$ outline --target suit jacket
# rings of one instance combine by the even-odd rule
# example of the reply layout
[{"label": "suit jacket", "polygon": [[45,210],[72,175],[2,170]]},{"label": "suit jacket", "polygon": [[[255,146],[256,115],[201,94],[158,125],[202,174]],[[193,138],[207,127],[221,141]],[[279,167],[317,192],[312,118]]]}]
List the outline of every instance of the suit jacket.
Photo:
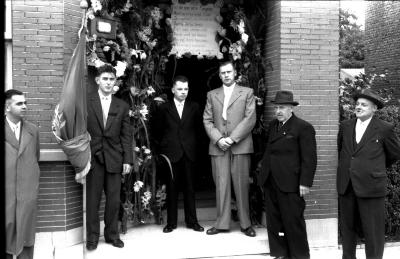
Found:
[{"label": "suit jacket", "polygon": [[276,118],[270,122],[267,134],[267,146],[262,161],[262,165],[258,180],[258,185],[263,186],[271,174],[280,190],[284,192],[298,192],[300,185],[311,187],[313,183],[317,162],[316,147],[315,130],[311,124],[293,115],[283,126],[281,130],[277,133],[278,121]]},{"label": "suit jacket", "polygon": [[207,93],[207,100],[205,109],[203,115],[203,121],[206,132],[210,139],[209,150],[209,155],[223,155],[224,153],[216,144],[220,138],[229,137],[235,142],[231,147],[231,152],[234,154],[244,154],[253,153],[253,142],[251,132],[255,125],[256,121],[256,110],[253,89],[236,85],[230,98],[227,110],[227,120],[225,121],[222,117],[224,98],[224,91],[222,86]]},{"label": "suit jacket", "polygon": [[40,157],[39,132],[37,127],[33,124],[27,121],[22,121],[21,128],[20,141],[17,140],[12,130],[4,118],[5,126],[5,197],[5,215],[6,223],[5,227],[6,233],[6,252],[12,254],[18,255],[22,250],[24,246],[34,246],[35,235],[37,203],[37,197],[39,189],[39,185],[40,171],[38,162]]},{"label": "suit jacket", "polygon": [[381,197],[386,195],[386,189],[387,181],[386,168],[400,158],[400,143],[393,130],[394,126],[386,122],[379,119],[374,116],[357,146],[355,142],[355,132],[356,118],[342,122],[339,129],[338,140],[338,144],[339,160],[337,172],[337,189],[339,194],[344,194],[350,181],[350,179],[356,196],[361,197]]},{"label": "suit jacket", "polygon": [[105,128],[104,129],[101,101],[97,91],[92,93],[88,97],[88,109],[87,129],[91,137],[90,148],[91,146],[92,162],[95,158],[99,162],[105,164],[107,172],[114,173],[121,173],[123,163],[132,164],[133,162],[133,147],[132,143],[133,135],[133,130],[130,124],[129,107],[127,103],[113,96],[112,98]]},{"label": "suit jacket", "polygon": [[197,143],[197,139],[199,136],[202,125],[198,104],[190,101],[186,99],[182,113],[182,118],[180,118],[177,109],[173,100],[162,104],[161,103],[152,120],[152,130],[155,144],[156,152],[167,156],[172,162],[177,162],[185,153],[191,161],[196,161]]}]

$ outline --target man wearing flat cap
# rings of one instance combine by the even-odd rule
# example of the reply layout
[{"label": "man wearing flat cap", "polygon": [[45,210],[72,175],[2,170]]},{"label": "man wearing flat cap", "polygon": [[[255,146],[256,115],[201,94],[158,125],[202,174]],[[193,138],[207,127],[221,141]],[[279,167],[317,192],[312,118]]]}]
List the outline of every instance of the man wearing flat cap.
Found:
[{"label": "man wearing flat cap", "polygon": [[383,103],[379,95],[370,88],[354,94],[356,118],[342,122],[339,129],[338,142],[339,161],[337,172],[337,189],[339,196],[339,212],[340,230],[342,235],[343,251],[342,259],[356,259],[356,244],[357,230],[361,229],[365,238],[365,251],[367,259],[381,259],[383,255],[385,236],[385,202],[387,179],[386,168],[400,158],[400,142],[393,130],[394,126],[375,117],[374,113],[383,107]]},{"label": "man wearing flat cap", "polygon": [[308,194],[312,185],[317,163],[315,131],[311,124],[297,117],[293,112],[293,107],[299,104],[293,100],[293,92],[282,90],[276,93],[275,99],[271,101],[274,105],[275,118],[270,123],[267,132],[267,146],[261,164],[260,173],[258,179],[258,183],[264,190],[266,202],[267,225],[270,254],[276,258],[310,258],[305,221],[304,217],[305,203],[304,196]]}]

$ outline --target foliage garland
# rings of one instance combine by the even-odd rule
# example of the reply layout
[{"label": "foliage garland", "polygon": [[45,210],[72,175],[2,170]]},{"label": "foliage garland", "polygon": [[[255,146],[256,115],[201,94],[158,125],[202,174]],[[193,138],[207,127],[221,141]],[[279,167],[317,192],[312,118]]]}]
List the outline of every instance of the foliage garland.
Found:
[{"label": "foliage garland", "polygon": [[[88,65],[98,68],[106,63],[113,65],[117,72],[117,82],[113,93],[129,103],[131,120],[134,130],[134,173],[124,176],[121,218],[122,233],[127,231],[128,221],[137,224],[154,221],[159,224],[163,223],[162,211],[165,207],[166,196],[165,187],[156,181],[155,162],[150,145],[148,130],[148,120],[150,119],[152,107],[165,101],[166,97],[161,90],[165,88],[166,64],[174,42],[171,17],[171,6],[167,4],[158,4],[147,3],[153,1],[127,0],[91,0],[86,15],[86,20],[91,22],[98,18],[105,18],[117,21],[116,39],[106,39],[93,34],[88,37],[88,47],[89,51],[87,57]],[[255,36],[243,10],[229,3],[225,4],[223,0],[202,0],[200,4],[213,4],[221,9],[220,15],[216,17],[217,22],[221,25],[216,33],[216,37],[221,53],[216,57],[234,60],[238,74],[237,82],[242,85],[255,89],[257,108],[257,125],[253,132],[259,135],[263,134],[262,118],[263,106],[266,90],[263,78],[265,68],[261,55],[260,45]],[[179,0],[180,4],[191,0]]]}]

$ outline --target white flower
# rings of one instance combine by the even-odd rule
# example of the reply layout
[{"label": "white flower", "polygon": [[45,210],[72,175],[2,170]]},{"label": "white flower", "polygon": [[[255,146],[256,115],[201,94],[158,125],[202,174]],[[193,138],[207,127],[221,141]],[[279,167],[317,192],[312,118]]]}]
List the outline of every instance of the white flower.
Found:
[{"label": "white flower", "polygon": [[147,95],[149,95],[149,96],[155,93],[155,91],[153,87],[151,86],[150,85],[147,89]]},{"label": "white flower", "polygon": [[150,149],[146,148],[145,150],[144,148],[144,154],[148,155],[152,153],[151,152]]},{"label": "white flower", "polygon": [[100,1],[101,0],[91,0],[91,5],[94,11],[96,12],[101,10],[102,9],[102,5]]},{"label": "white flower", "polygon": [[140,57],[141,60],[143,60],[147,58],[147,56],[145,52],[143,52],[145,51],[141,52]]},{"label": "white flower", "polygon": [[130,53],[131,55],[136,57],[137,58],[138,58],[138,54],[136,50],[135,49],[131,49]]},{"label": "white flower", "polygon": [[134,151],[136,152],[140,152],[140,149],[136,146],[135,148],[134,146]]},{"label": "white flower", "polygon": [[117,61],[117,65],[114,67],[116,70],[116,77],[120,77],[124,75],[126,67],[127,67],[127,63],[125,62]]},{"label": "white flower", "polygon": [[386,74],[381,74],[379,75],[381,78],[385,78],[386,76]]},{"label": "white flower", "polygon": [[247,44],[249,36],[245,33],[241,34],[241,39],[245,45],[246,44]]},{"label": "white flower", "polygon": [[104,65],[105,63],[99,59],[96,59],[94,62],[95,67],[98,68]]},{"label": "white flower", "polygon": [[134,190],[135,192],[139,192],[139,191],[143,186],[143,182],[141,181],[136,181],[134,184]]},{"label": "white flower", "polygon": [[110,46],[104,46],[103,49],[104,52],[108,52],[110,50]]},{"label": "white flower", "polygon": [[113,91],[112,89],[113,93],[114,93],[118,92],[119,88],[119,86],[115,85],[113,87]]},{"label": "white flower", "polygon": [[240,23],[239,23],[237,28],[239,33],[241,34],[244,33],[245,29],[245,25],[243,20],[240,20]]},{"label": "white flower", "polygon": [[142,116],[145,121],[146,119],[147,114],[148,116],[148,110],[147,105],[143,104],[141,110],[140,108],[140,113]]}]

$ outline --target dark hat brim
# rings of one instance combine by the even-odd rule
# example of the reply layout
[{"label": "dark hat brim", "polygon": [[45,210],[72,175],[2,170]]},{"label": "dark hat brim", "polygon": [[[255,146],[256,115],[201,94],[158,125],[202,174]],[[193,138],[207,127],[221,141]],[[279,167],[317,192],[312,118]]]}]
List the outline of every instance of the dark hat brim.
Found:
[{"label": "dark hat brim", "polygon": [[372,97],[373,96],[362,94],[363,93],[358,93],[354,95],[353,98],[356,102],[359,98],[364,98],[369,100],[373,102],[376,106],[377,104],[377,108],[380,109],[384,107],[384,103],[381,101],[377,99]]},{"label": "dark hat brim", "polygon": [[299,104],[299,103],[295,101],[292,102],[288,101],[279,101],[271,100],[270,102],[274,104],[290,104],[294,106],[300,105]]}]

